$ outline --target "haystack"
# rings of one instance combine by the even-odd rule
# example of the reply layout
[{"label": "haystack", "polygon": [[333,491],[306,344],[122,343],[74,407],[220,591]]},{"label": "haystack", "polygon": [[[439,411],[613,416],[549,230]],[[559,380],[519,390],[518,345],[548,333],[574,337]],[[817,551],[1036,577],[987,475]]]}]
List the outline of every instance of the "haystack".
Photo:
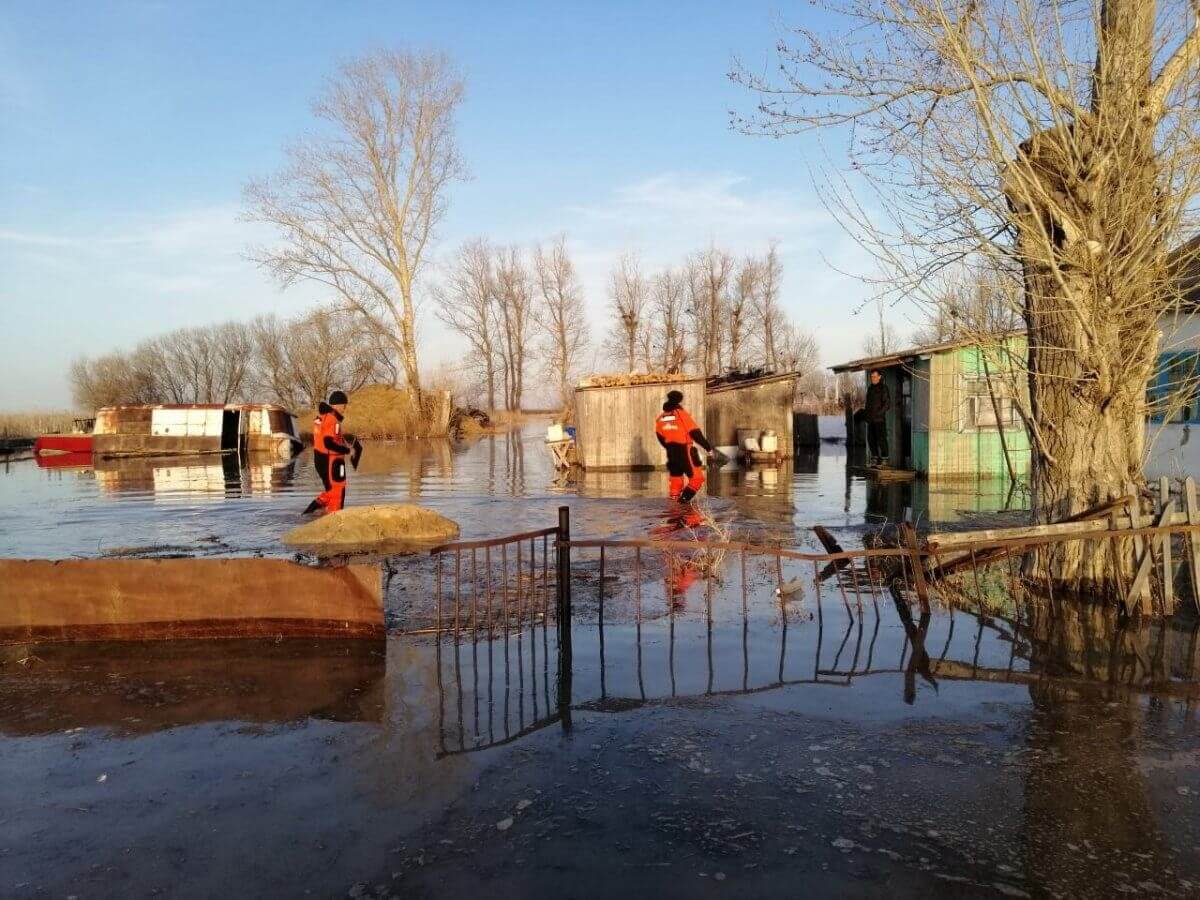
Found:
[{"label": "haystack", "polygon": [[284,536],[284,543],[324,555],[397,549],[420,549],[456,538],[460,532],[455,522],[431,510],[411,504],[390,504],[355,507],[327,515],[294,529]]},{"label": "haystack", "polygon": [[638,373],[601,374],[588,376],[579,381],[577,388],[604,387],[617,387],[647,385],[672,384],[694,380],[696,376],[679,373],[658,372]]}]

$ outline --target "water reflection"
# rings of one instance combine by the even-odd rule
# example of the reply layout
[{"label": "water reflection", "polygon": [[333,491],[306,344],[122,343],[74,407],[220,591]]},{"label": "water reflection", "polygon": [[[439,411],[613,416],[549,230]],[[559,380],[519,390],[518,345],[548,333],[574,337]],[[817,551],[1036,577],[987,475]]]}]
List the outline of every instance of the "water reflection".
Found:
[{"label": "water reflection", "polygon": [[[232,552],[287,553],[278,538],[295,522],[295,516],[320,489],[309,452],[279,468],[251,462],[234,472],[234,459],[158,459],[98,461],[93,468],[43,469],[33,460],[7,465],[0,475],[0,504],[9,525],[0,535],[0,556],[61,558],[102,552],[106,536],[120,533],[125,545],[153,545],[165,527],[177,530],[180,541],[217,534]],[[596,537],[642,537],[666,508],[666,472],[583,472],[564,478],[552,466],[540,424],[522,430],[486,435],[462,442],[430,440],[368,442],[359,469],[351,474],[347,503],[420,502],[459,522],[465,538],[494,537],[498,532],[535,529],[554,523],[557,505],[568,502],[578,533]],[[711,508],[741,534],[801,546],[810,545],[809,527],[819,523],[834,528],[857,528],[881,518],[954,519],[996,509],[1021,507],[1023,494],[1002,495],[1001,481],[971,486],[877,483],[852,465],[862,450],[825,444],[778,468],[725,469],[710,473],[708,491]],[[157,501],[170,499],[170,508],[156,509]]]},{"label": "water reflection", "polygon": [[339,722],[381,722],[385,663],[382,645],[367,641],[290,641],[232,640],[12,645],[0,649],[0,733],[10,736],[46,735],[72,728],[105,728],[121,736],[141,735],[172,728],[211,722],[282,723],[308,717]]},{"label": "water reflection", "polygon": [[279,461],[263,456],[254,456],[243,460],[233,453],[217,457],[199,458],[126,458],[110,459],[96,458],[93,463],[94,477],[102,493],[110,494],[128,493],[150,495],[162,501],[206,495],[212,498],[288,493],[296,475],[297,460]]},{"label": "water reflection", "polygon": [[[912,603],[897,591],[864,591],[858,603],[826,586],[811,614],[803,603],[776,600],[776,616],[765,619],[758,604],[747,602],[730,617],[729,595],[707,580],[701,607],[686,615],[676,603],[667,605],[664,616],[647,620],[639,590],[634,620],[615,623],[606,618],[606,581],[599,581],[596,623],[573,627],[572,708],[618,710],[658,700],[761,693],[804,684],[859,686],[886,703],[885,683],[895,685],[890,696],[904,704],[937,703],[940,682],[974,682],[1027,687],[1033,700],[1060,692],[1129,704],[1139,697],[1176,696],[1191,701],[1200,697],[1200,628],[1160,622],[1131,623],[1101,610],[1079,609],[1065,616],[1048,605],[1031,605],[1015,618],[974,610]],[[558,721],[549,704],[557,642],[542,623],[506,636],[470,635],[438,651],[454,664],[439,664],[439,695],[456,699],[457,717],[443,730],[443,743],[457,752],[485,748]],[[509,706],[510,691],[513,700],[529,694],[530,706]],[[536,676],[534,642],[540,642],[541,668]],[[463,710],[474,711],[469,727],[463,721]],[[713,616],[716,605],[725,605],[725,616]],[[540,711],[534,695],[542,691]],[[529,654],[528,675],[522,664]]]}]

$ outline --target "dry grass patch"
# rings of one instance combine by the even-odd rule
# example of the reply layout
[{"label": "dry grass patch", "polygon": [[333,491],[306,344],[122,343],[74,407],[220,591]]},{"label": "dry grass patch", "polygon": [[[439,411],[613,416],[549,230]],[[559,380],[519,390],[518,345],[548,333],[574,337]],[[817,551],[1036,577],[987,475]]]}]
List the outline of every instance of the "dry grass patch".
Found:
[{"label": "dry grass patch", "polygon": [[32,412],[28,413],[18,413],[0,414],[0,439],[33,439],[43,434],[58,433],[68,433],[74,430],[74,420],[79,414],[71,412]]}]

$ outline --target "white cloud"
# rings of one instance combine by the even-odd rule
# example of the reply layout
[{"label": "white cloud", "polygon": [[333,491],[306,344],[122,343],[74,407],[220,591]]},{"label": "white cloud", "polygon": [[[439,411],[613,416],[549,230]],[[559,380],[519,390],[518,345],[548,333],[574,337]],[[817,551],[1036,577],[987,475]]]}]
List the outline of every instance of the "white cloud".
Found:
[{"label": "white cloud", "polygon": [[617,188],[611,197],[595,205],[574,209],[585,221],[616,224],[639,229],[664,226],[693,233],[718,233],[732,239],[748,230],[756,233],[808,227],[828,216],[823,209],[806,204],[800,197],[783,191],[752,190],[748,179],[742,176],[722,173],[689,175],[680,173],[665,173]]}]

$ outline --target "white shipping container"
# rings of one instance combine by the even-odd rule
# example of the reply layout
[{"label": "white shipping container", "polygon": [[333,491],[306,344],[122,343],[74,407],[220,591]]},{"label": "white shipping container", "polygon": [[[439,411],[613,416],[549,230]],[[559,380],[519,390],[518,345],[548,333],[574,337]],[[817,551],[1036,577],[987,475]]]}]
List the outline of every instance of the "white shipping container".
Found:
[{"label": "white shipping container", "polygon": [[151,413],[151,434],[157,436],[185,436],[187,432],[187,410],[155,409]]}]

